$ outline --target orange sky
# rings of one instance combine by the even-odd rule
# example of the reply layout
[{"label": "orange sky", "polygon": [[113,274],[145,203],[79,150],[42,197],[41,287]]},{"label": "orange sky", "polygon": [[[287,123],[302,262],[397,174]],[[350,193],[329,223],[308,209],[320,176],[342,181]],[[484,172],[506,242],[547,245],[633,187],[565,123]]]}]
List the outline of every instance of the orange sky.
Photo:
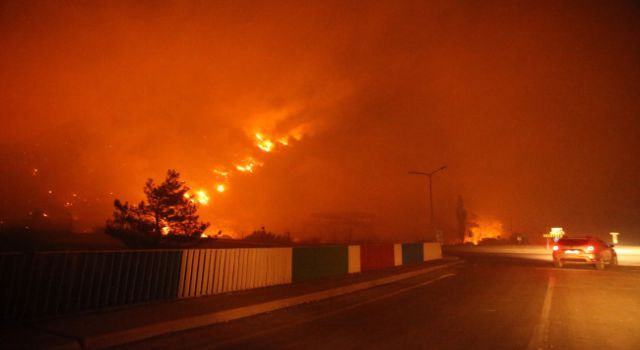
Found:
[{"label": "orange sky", "polygon": [[[640,190],[637,184],[640,162],[634,153],[639,149],[640,33],[639,8],[632,2],[487,2],[419,1],[348,4],[323,1],[316,4],[236,2],[186,5],[181,2],[127,4],[114,2],[67,4],[17,2],[0,4],[0,114],[3,126],[0,130],[0,215],[5,222],[21,221],[29,211],[40,210],[64,217],[69,211],[80,228],[103,224],[110,215],[113,199],[140,200],[145,178],[160,179],[168,168],[178,169],[193,188],[210,191],[211,203],[201,209],[204,218],[227,230],[247,231],[261,226],[305,237],[317,234],[317,213],[364,213],[375,219],[363,236],[397,240],[424,238],[427,225],[426,181],[406,174],[409,170],[429,171],[447,163],[448,169],[434,178],[436,216],[449,233],[455,225],[455,198],[463,196],[468,211],[536,236],[558,225],[568,232],[601,235],[616,230],[640,243]],[[215,168],[231,167],[249,156],[263,163],[253,174],[234,173],[224,194],[215,194]],[[266,153],[255,147],[254,131],[283,135],[302,129],[300,139]]]}]

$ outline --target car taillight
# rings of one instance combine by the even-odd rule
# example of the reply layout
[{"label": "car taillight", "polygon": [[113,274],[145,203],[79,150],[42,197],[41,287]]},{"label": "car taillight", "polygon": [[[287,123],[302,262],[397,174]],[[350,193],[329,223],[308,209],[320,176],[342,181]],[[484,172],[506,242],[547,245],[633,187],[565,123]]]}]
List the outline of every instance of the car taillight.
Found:
[{"label": "car taillight", "polygon": [[559,246],[558,245],[554,245],[552,249],[554,250],[552,251],[558,251],[559,250]]},{"label": "car taillight", "polygon": [[587,247],[587,251],[589,252],[593,252],[594,250],[594,246],[591,246],[591,245]]}]

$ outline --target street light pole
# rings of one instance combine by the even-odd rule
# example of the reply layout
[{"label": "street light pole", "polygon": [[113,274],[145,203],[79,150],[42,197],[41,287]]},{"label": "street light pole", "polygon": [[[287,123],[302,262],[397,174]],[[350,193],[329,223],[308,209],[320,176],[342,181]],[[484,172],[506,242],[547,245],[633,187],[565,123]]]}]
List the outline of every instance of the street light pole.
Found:
[{"label": "street light pole", "polygon": [[419,175],[428,177],[429,200],[430,216],[430,220],[431,232],[434,233],[435,231],[434,210],[433,205],[432,192],[433,194],[432,187],[432,176],[437,173],[445,169],[448,166],[444,165],[437,169],[429,172],[410,171],[409,174],[414,175]]}]

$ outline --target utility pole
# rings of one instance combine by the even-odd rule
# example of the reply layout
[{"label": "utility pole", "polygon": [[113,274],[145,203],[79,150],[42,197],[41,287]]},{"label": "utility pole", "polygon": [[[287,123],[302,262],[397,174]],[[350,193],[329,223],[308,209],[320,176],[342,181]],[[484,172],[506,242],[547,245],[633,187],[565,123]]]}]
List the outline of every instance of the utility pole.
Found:
[{"label": "utility pole", "polygon": [[437,169],[430,172],[426,172],[412,171],[409,172],[410,175],[415,175],[426,176],[428,177],[429,207],[430,228],[432,233],[435,233],[435,227],[436,227],[434,218],[434,214],[432,190],[432,176],[437,173],[445,169],[448,166],[444,165]]}]

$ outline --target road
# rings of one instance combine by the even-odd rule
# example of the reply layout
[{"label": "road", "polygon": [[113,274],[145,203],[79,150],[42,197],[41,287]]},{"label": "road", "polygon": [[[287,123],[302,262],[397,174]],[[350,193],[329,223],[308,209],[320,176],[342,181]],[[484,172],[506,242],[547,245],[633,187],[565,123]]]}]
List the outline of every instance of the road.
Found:
[{"label": "road", "polygon": [[640,269],[636,267],[620,267],[597,271],[587,265],[554,270],[548,262],[500,257],[464,256],[465,263],[449,269],[317,303],[299,306],[233,322],[168,335],[121,347],[125,349],[253,349],[528,349],[640,349]]},{"label": "road", "polygon": [[[467,245],[459,245],[455,246],[444,246],[443,248],[447,254],[470,254],[497,255],[507,257],[525,258],[529,260],[552,261],[551,255],[551,251],[542,245],[481,245],[477,246]],[[640,246],[622,245],[616,245],[615,248],[618,256],[619,264],[625,266],[640,266]]]}]

